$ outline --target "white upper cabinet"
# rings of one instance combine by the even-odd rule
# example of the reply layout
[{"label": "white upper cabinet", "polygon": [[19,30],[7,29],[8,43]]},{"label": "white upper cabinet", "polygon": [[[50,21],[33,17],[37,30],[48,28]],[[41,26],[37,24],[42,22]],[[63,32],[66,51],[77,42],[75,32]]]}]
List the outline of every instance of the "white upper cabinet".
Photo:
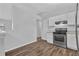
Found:
[{"label": "white upper cabinet", "polygon": [[75,12],[72,12],[67,14],[68,18],[67,16],[68,22],[68,24],[71,25],[75,24]]}]

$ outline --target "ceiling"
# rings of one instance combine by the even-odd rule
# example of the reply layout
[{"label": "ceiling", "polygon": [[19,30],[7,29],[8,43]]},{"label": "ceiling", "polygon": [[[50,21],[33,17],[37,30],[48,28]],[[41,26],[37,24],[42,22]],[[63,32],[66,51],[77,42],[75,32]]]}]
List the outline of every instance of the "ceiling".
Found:
[{"label": "ceiling", "polygon": [[26,4],[21,4],[26,7],[27,7],[27,6],[35,9],[39,11],[40,12],[44,12],[47,11],[45,12],[52,11],[60,11],[62,9],[63,10],[67,9],[65,10],[70,10],[70,9],[74,10],[75,4],[76,3],[24,3]]},{"label": "ceiling", "polygon": [[22,3],[24,4],[20,4],[25,7],[29,7],[37,12],[37,16],[38,15],[42,17],[45,17],[54,16],[66,13],[75,11],[76,10],[75,7],[76,9],[76,4],[74,3]]},{"label": "ceiling", "polygon": [[51,17],[63,14],[75,11],[76,9],[76,3],[20,3],[18,4],[17,2],[16,6],[17,5],[23,9],[27,10],[27,8],[31,10],[30,12],[34,12],[35,13],[39,16],[43,18],[47,17]]}]

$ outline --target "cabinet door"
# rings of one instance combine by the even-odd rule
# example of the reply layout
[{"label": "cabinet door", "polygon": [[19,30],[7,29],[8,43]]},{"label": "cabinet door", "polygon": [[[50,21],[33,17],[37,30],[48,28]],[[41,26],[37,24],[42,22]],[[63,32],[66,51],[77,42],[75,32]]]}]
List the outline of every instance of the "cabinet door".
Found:
[{"label": "cabinet door", "polygon": [[48,42],[53,44],[53,33],[47,33],[47,40]]},{"label": "cabinet door", "polygon": [[75,34],[71,33],[67,33],[67,47],[71,49],[77,50],[76,39],[75,38]]},{"label": "cabinet door", "polygon": [[67,16],[68,24],[75,24],[75,13],[73,11],[72,13],[68,13]]}]

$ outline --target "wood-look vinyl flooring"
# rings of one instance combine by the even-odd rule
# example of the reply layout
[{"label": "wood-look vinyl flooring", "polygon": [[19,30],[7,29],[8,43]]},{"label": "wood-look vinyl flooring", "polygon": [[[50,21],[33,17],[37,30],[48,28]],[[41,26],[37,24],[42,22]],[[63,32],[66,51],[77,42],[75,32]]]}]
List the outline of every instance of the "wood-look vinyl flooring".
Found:
[{"label": "wood-look vinyl flooring", "polygon": [[39,41],[35,42],[34,42],[19,48],[6,52],[6,56],[79,56],[79,51],[71,50],[72,49],[67,49],[55,46],[56,45],[51,44],[44,40]]}]

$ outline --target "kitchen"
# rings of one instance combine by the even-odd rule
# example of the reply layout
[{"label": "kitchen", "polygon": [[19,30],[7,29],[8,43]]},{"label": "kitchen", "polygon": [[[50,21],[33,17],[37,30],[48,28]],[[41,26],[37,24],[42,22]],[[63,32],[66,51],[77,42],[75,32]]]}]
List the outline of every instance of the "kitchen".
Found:
[{"label": "kitchen", "polygon": [[[48,15],[51,15],[51,13],[49,14],[49,13],[47,13],[48,15],[43,15],[43,16],[41,15],[42,18],[45,18],[47,20],[44,20],[44,21],[40,21],[42,23],[42,30],[41,33],[42,33],[42,37],[43,37],[43,39],[46,39],[47,41],[51,43],[54,43],[54,32],[58,30],[61,33],[61,31],[64,29],[66,31],[66,34],[65,37],[66,37],[65,43],[61,43],[61,44],[65,44],[66,46],[65,48],[70,48],[70,49],[78,50],[78,48],[77,49],[76,34],[75,34],[76,32],[75,32],[75,15],[76,15],[76,5],[74,9],[75,11],[71,11],[72,9],[70,9],[69,11],[67,10],[65,12],[68,12],[64,14],[58,15],[57,16],[54,16],[52,17],[52,16],[50,16],[47,19],[45,17],[47,17]],[[79,27],[78,23],[79,24],[79,20],[77,20],[77,29],[78,29],[78,31],[79,31],[78,27]],[[59,24],[56,25],[56,22],[59,22]],[[61,31],[57,29],[57,28],[61,29]],[[63,22],[65,22],[65,24],[62,24]],[[79,32],[78,32],[78,37],[79,37]],[[62,11],[61,10],[59,12]],[[79,15],[77,15],[79,17]],[[74,7],[74,4],[73,7]],[[57,41],[56,44],[57,44]],[[79,14],[79,12],[78,13]],[[66,41],[68,41],[66,42]],[[64,12],[64,11],[63,11]],[[70,12],[69,11],[70,11]],[[62,28],[62,29],[61,28]],[[64,34],[63,34],[64,35]],[[59,36],[60,37],[60,36]],[[58,45],[59,45],[59,44]],[[61,47],[62,47],[62,46]]]},{"label": "kitchen", "polygon": [[[78,42],[79,42],[79,38],[78,37],[79,37],[79,30],[78,27],[79,27],[79,20],[78,20],[79,18],[78,17],[79,17],[78,13],[79,14],[78,9],[76,9],[78,7],[78,4],[77,3],[56,3],[54,4],[52,3],[52,4],[49,4],[49,3],[44,4],[42,3],[42,4],[39,4],[40,3],[36,4],[36,3],[32,4],[31,3],[30,4],[25,3],[25,4],[18,4],[17,2],[16,4],[0,4],[0,7],[1,8],[0,11],[2,14],[0,14],[0,22],[3,23],[0,25],[0,29],[6,31],[7,32],[6,37],[4,37],[5,38],[5,41],[3,41],[4,39],[3,40],[1,39],[1,41],[0,42],[2,42],[3,41],[5,43],[5,45],[1,43],[0,44],[2,44],[2,45],[0,46],[1,48],[5,48],[5,49],[3,49],[5,53],[7,56],[10,55],[10,54],[13,55],[14,54],[14,55],[18,55],[18,56],[23,54],[24,55],[31,55],[34,54],[34,55],[42,55],[41,52],[42,50],[41,50],[42,48],[49,48],[49,46],[47,45],[47,43],[51,43],[49,45],[52,44],[52,46],[55,45],[55,47],[60,48],[60,49],[72,49],[70,51],[75,50],[75,51],[78,51],[79,43]],[[31,47],[29,46],[30,48],[27,48],[23,46],[33,45],[31,43],[34,43],[37,42],[37,44],[35,44],[32,46]],[[22,51],[24,51],[23,53],[21,52],[21,50],[18,50],[20,48],[21,49],[20,47],[23,47],[22,49]],[[45,46],[45,45],[43,46],[42,44],[46,44],[48,47]],[[35,51],[33,51],[31,49],[34,48]],[[44,43],[42,42],[42,40],[45,40]],[[39,52],[40,51],[40,54],[38,54],[36,52]],[[44,52],[44,54],[43,55],[46,55],[45,53],[47,52]],[[31,50],[30,52],[30,54],[28,52],[29,52],[29,50]],[[27,50],[27,53],[24,52]],[[78,40],[76,40],[76,36]],[[4,47],[1,46],[4,45]],[[33,53],[31,53],[31,51],[33,52]],[[34,52],[35,52],[36,54],[34,54]],[[78,21],[76,22],[76,20]],[[6,29],[7,27],[8,29]],[[47,43],[45,43],[47,41]],[[37,47],[37,49],[35,49]],[[38,47],[40,48],[38,49]],[[49,55],[49,54],[46,54]],[[8,25],[6,26],[6,25]],[[78,25],[76,26],[76,25]],[[76,32],[76,31],[78,31]],[[76,34],[78,34],[76,35]],[[77,36],[78,35],[78,37]],[[39,44],[41,44],[39,45]],[[37,46],[35,47],[35,46]],[[22,53],[20,54],[20,53]],[[77,7],[76,6],[77,6]],[[5,8],[4,8],[5,7]],[[2,21],[2,22],[1,21]],[[40,43],[39,42],[40,42]],[[42,42],[42,43],[41,43]],[[42,46],[42,47],[41,47]],[[45,46],[45,47],[44,47]],[[14,51],[14,52],[13,51]],[[13,52],[13,53],[12,53]],[[52,53],[53,53],[53,52]],[[27,54],[28,53],[28,54]],[[52,55],[53,55],[53,54]]]}]

